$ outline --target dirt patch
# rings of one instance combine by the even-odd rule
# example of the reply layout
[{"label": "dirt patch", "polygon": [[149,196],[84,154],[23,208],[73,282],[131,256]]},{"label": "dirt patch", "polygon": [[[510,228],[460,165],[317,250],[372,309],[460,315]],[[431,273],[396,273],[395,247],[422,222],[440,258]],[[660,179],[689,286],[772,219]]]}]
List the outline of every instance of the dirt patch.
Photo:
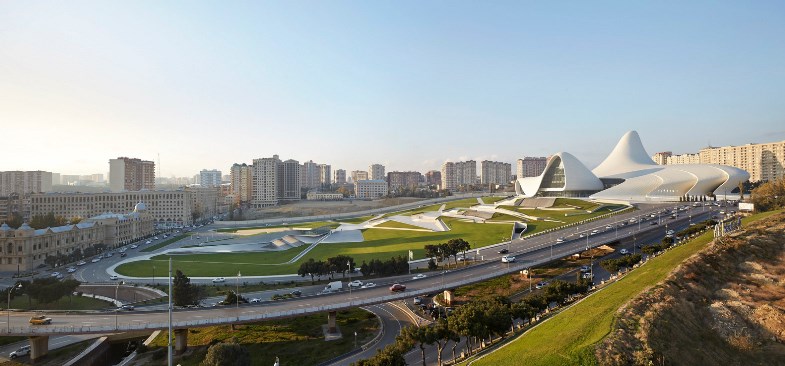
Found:
[{"label": "dirt patch", "polygon": [[293,217],[314,216],[336,214],[356,212],[375,209],[406,204],[424,200],[420,198],[402,197],[369,201],[360,200],[344,201],[303,201],[266,208],[249,210],[245,215],[248,220],[288,217]]},{"label": "dirt patch", "polygon": [[634,299],[619,313],[617,323],[609,336],[596,348],[595,355],[601,365],[785,365],[785,288],[781,285],[785,274],[785,213],[752,225],[741,232],[716,240],[700,252],[683,263],[660,284]]}]

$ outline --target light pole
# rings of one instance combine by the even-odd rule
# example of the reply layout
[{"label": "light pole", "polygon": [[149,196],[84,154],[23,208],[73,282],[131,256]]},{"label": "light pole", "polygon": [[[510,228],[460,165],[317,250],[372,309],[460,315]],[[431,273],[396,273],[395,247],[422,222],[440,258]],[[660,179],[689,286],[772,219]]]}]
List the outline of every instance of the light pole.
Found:
[{"label": "light pole", "polygon": [[[236,293],[236,308],[240,309],[239,308],[240,297],[239,288],[239,283],[241,275],[240,271],[238,269],[237,281],[237,285],[236,283],[237,288]],[[239,317],[239,314],[238,315]]]},{"label": "light pole", "polygon": [[11,294],[14,290],[23,288],[21,287],[23,286],[19,283],[15,284],[15,285],[8,288],[8,297],[7,318],[7,332],[10,333],[10,300]]},{"label": "light pole", "polygon": [[[115,301],[118,302],[119,302],[118,295],[119,286],[124,282],[121,281],[119,282],[118,282],[116,286],[115,297]],[[118,311],[120,310],[120,306],[118,306],[115,310],[116,325],[116,329],[118,329]]]},{"label": "light pole", "polygon": [[[351,262],[349,261],[347,261],[347,273],[348,271],[351,279]],[[349,290],[349,294],[351,297],[352,286],[353,288],[351,281],[348,284]]]},{"label": "light pole", "polygon": [[172,343],[173,339],[172,318],[172,313],[173,309],[172,304],[172,260],[170,256],[169,261],[169,267],[168,284],[169,288],[168,305],[168,362],[168,366],[172,366],[173,362],[173,356]]}]

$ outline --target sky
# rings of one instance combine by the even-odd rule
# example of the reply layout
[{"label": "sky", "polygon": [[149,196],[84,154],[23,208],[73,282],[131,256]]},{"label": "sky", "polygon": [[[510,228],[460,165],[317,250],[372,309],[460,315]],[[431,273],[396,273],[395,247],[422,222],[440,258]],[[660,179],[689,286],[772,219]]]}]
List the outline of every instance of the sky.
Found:
[{"label": "sky", "polygon": [[382,163],[390,171],[439,169],[443,162],[469,159],[514,162],[517,158],[569,151],[591,168],[599,164],[626,130],[638,130],[647,151],[697,152],[702,147],[785,140],[785,1],[668,1],[558,1],[20,1],[0,0],[0,170],[45,170],[65,174],[107,173],[109,159],[125,156],[160,161],[161,176],[192,176],[202,169],[218,169],[228,174],[230,165],[276,154],[282,158],[331,164],[333,169],[364,170],[372,163]]}]

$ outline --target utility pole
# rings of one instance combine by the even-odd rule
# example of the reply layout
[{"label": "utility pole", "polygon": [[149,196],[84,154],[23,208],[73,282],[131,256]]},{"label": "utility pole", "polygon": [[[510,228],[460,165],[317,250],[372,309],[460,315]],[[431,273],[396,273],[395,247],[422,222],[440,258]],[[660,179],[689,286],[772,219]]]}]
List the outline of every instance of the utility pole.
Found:
[{"label": "utility pole", "polygon": [[168,283],[169,287],[168,318],[168,366],[172,366],[173,362],[173,356],[172,343],[173,339],[172,318],[172,313],[173,309],[172,304],[172,260],[170,256],[169,261],[169,274]]}]

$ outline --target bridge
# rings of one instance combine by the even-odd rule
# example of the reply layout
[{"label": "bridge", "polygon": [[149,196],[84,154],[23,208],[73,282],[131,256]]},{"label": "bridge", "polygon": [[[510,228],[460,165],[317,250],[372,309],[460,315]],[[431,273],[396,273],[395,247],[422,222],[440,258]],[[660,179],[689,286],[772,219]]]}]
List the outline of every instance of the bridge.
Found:
[{"label": "bridge", "polygon": [[[328,325],[334,329],[336,312],[345,309],[384,303],[420,295],[431,294],[516,272],[560,258],[584,251],[587,247],[595,247],[620,239],[649,234],[664,234],[664,226],[636,223],[618,228],[618,223],[627,221],[633,217],[640,219],[662,209],[664,206],[655,206],[648,209],[630,212],[557,231],[550,235],[543,235],[510,242],[510,254],[517,256],[515,263],[501,263],[497,253],[498,247],[481,249],[484,261],[464,268],[432,274],[423,279],[413,280],[408,276],[384,279],[389,282],[374,288],[352,290],[331,294],[307,296],[258,304],[177,310],[173,311],[172,325],[175,335],[175,349],[180,352],[186,349],[188,329],[226,324],[238,324],[293,317],[317,313],[327,313]],[[133,331],[148,331],[169,329],[168,311],[153,311],[113,312],[79,312],[47,313],[53,320],[50,325],[29,325],[30,317],[41,313],[35,312],[8,312],[6,326],[0,329],[6,336],[28,336],[32,347],[31,358],[35,359],[47,354],[48,336],[62,334],[103,334]],[[669,228],[677,230],[688,225],[687,215],[680,215],[680,219],[668,221]],[[711,208],[693,213],[690,217],[695,222],[707,219],[714,213]],[[386,284],[399,282],[407,285],[406,292],[390,293]],[[597,229],[601,233],[578,238],[577,232],[587,232]],[[574,233],[565,242],[556,244],[555,240],[559,235],[567,236],[570,232]],[[606,225],[613,225],[615,229],[605,230]]]}]

